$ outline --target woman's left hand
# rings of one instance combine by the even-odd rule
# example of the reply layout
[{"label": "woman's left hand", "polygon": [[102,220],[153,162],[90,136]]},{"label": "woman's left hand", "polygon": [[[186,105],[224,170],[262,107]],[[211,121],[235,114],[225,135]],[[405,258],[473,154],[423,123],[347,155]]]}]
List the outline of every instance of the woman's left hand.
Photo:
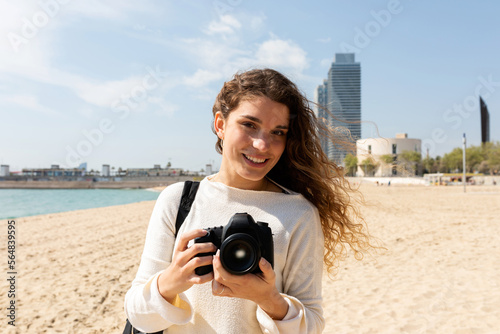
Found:
[{"label": "woman's left hand", "polygon": [[253,301],[257,304],[274,320],[280,320],[284,318],[288,311],[288,304],[278,291],[275,285],[276,275],[270,263],[262,257],[259,263],[259,266],[262,273],[256,274],[234,275],[228,272],[224,269],[220,260],[219,252],[218,250],[213,260],[214,274],[214,279],[212,282],[212,292],[214,296],[242,298]]}]

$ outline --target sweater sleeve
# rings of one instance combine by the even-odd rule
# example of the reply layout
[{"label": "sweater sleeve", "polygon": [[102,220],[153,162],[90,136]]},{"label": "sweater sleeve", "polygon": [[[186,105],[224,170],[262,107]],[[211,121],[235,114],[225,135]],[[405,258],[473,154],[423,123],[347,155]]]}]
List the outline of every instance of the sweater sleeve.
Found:
[{"label": "sweater sleeve", "polygon": [[190,321],[193,314],[193,310],[185,294],[180,294],[173,305],[167,302],[158,291],[158,277],[169,265],[172,257],[175,239],[175,221],[183,185],[179,183],[167,187],[159,196],[150,219],[144,248],[137,274],[125,297],[124,305],[126,316],[134,327],[145,332],[154,332],[165,329],[174,324],[184,324]]},{"label": "sweater sleeve", "polygon": [[322,283],[324,238],[317,209],[311,207],[298,221],[291,234],[287,260],[283,272],[283,296],[289,305],[289,311],[281,321],[272,320],[261,308],[257,308],[257,317],[263,333],[322,333],[324,326],[324,322],[322,306]]}]

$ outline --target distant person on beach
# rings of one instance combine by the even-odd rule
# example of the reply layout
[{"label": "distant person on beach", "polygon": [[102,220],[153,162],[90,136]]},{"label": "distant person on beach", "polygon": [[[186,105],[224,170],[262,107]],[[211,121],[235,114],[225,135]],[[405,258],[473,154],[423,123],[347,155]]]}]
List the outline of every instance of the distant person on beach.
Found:
[{"label": "distant person on beach", "polygon": [[[213,106],[213,130],[217,137],[216,149],[222,156],[220,171],[202,180],[190,211],[175,238],[175,223],[184,183],[172,184],[160,194],[150,219],[145,245],[137,275],[125,297],[125,313],[134,327],[144,332],[185,333],[321,333],[325,323],[322,308],[322,287],[323,265],[332,274],[337,267],[339,258],[346,254],[348,246],[358,255],[369,247],[369,240],[341,167],[328,160],[321,147],[318,132],[321,125],[306,99],[289,79],[273,69],[258,69],[236,74],[230,81],[225,82]],[[237,213],[267,224],[272,232],[271,255],[258,257],[255,270],[244,274],[230,270],[231,257],[225,259],[222,247],[218,251],[213,242],[197,242],[214,234],[215,227],[228,225]],[[238,261],[247,259],[249,250],[242,246],[229,253]],[[212,264],[214,268],[200,275],[198,270]]]}]

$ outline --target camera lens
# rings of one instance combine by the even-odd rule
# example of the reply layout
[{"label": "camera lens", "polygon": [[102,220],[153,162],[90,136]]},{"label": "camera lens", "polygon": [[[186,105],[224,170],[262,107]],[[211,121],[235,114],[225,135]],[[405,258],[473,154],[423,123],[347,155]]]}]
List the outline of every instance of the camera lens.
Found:
[{"label": "camera lens", "polygon": [[258,263],[261,257],[260,250],[256,241],[254,238],[247,234],[237,233],[228,237],[223,243],[220,248],[222,264],[227,271],[233,274],[242,275],[251,272],[258,267]]}]

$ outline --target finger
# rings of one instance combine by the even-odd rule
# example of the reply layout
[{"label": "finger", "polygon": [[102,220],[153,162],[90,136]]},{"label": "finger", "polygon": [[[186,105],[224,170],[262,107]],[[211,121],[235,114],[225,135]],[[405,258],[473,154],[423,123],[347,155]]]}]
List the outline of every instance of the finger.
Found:
[{"label": "finger", "polygon": [[204,236],[208,233],[206,230],[200,229],[195,229],[182,234],[179,238],[179,241],[177,245],[176,250],[181,251],[185,251],[188,247],[188,243],[192,240],[196,238]]},{"label": "finger", "polygon": [[226,289],[228,289],[226,286],[214,280],[212,282],[212,294],[215,296],[222,296],[226,293]]},{"label": "finger", "polygon": [[263,257],[262,257],[259,262],[259,267],[262,272],[262,275],[264,279],[272,279],[275,274],[273,269],[270,263]]},{"label": "finger", "polygon": [[[214,254],[216,250],[216,246],[211,243],[196,243],[192,245],[186,250],[177,252],[176,258],[179,264],[183,266],[187,265],[191,260],[196,259],[200,257],[207,257],[211,265],[212,258],[212,254]],[[191,265],[191,269],[198,266],[200,266],[196,264]]]},{"label": "finger", "polygon": [[208,253],[210,253],[211,256],[215,253],[217,249],[215,245],[214,244],[210,242],[205,242],[207,243],[195,243],[188,248],[187,252],[191,257],[195,256],[199,254]]},{"label": "finger", "polygon": [[200,276],[195,273],[189,277],[189,282],[193,284],[203,284],[213,280],[214,276],[214,274],[213,272],[209,272],[209,273]]},{"label": "finger", "polygon": [[202,243],[200,244],[194,244],[185,251],[179,255],[179,261],[183,262],[187,266],[186,270],[193,271],[198,267],[207,265],[212,264],[213,256],[216,250],[216,246],[211,243]]},{"label": "finger", "polygon": [[213,263],[214,271],[215,275],[214,278],[219,281],[224,281],[229,279],[232,275],[232,274],[226,271],[221,262],[220,257],[220,250],[217,250],[217,251],[213,258]]},{"label": "finger", "polygon": [[212,264],[213,256],[207,255],[209,256],[194,257],[187,263],[186,268],[187,269],[191,271],[195,271],[196,268]]}]

